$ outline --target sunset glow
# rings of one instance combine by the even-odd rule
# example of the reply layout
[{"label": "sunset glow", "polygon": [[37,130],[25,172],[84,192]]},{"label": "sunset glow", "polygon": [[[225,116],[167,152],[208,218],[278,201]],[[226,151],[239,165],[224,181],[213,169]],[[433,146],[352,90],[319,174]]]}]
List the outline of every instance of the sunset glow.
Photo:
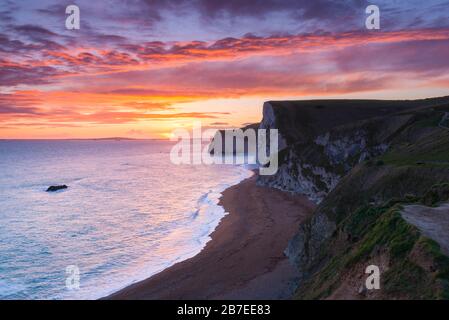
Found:
[{"label": "sunset glow", "polygon": [[[196,120],[201,120],[205,126],[224,128],[260,121],[260,111],[263,101],[281,99],[328,98],[387,98],[408,99],[449,94],[449,20],[441,15],[437,7],[445,1],[409,1],[401,5],[384,1],[381,30],[368,31],[364,27],[366,1],[333,2],[328,11],[323,11],[324,1],[318,14],[307,1],[284,1],[282,6],[276,6],[274,0],[261,1],[257,10],[235,5],[233,1],[130,1],[127,6],[120,4],[100,7],[91,1],[76,1],[81,11],[81,30],[65,30],[65,4],[53,1],[23,1],[18,4],[12,1],[2,1],[0,25],[0,138],[96,138],[117,136],[139,138],[168,138],[175,127],[188,127]],[[401,19],[396,19],[397,12],[412,10],[414,5],[427,15],[401,15]]]}]

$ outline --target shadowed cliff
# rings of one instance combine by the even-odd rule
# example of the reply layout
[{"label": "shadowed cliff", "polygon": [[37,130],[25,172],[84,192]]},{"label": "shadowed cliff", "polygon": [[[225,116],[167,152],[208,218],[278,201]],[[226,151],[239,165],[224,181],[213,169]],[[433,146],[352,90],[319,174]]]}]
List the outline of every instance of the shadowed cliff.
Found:
[{"label": "shadowed cliff", "polygon": [[[449,112],[449,97],[431,99],[403,101],[336,100],[285,102],[267,102],[264,106],[264,118],[259,127],[279,129],[281,150],[279,156],[279,172],[273,176],[259,177],[258,184],[295,193],[305,194],[319,205],[313,216],[301,226],[296,236],[291,240],[286,253],[299,269],[301,276],[296,294],[297,298],[364,299],[413,299],[420,298],[433,299],[449,297],[449,260],[440,250],[437,242],[423,235],[419,228],[404,220],[401,214],[404,206],[413,203],[436,205],[449,199],[447,184],[449,180],[449,130],[446,125]],[[364,290],[365,268],[370,264],[378,264],[382,272],[382,289],[371,292]]]}]

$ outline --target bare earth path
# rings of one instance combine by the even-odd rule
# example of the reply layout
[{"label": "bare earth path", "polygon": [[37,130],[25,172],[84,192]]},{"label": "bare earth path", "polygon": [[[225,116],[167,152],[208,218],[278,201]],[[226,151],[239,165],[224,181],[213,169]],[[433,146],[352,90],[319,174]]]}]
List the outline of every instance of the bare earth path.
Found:
[{"label": "bare earth path", "polygon": [[226,190],[220,202],[229,214],[222,220],[205,249],[193,258],[177,264],[146,280],[124,289],[109,297],[109,299],[288,299],[293,293],[292,281],[297,277],[296,269],[290,265],[283,253],[289,241],[297,230],[300,223],[313,212],[314,204],[304,197],[291,195],[277,190],[256,186],[256,175]]},{"label": "bare earth path", "polygon": [[436,208],[434,208],[418,205],[413,205],[405,206],[402,215],[406,221],[416,226],[425,236],[434,240],[439,244],[444,254],[449,255],[449,204],[444,204]]}]

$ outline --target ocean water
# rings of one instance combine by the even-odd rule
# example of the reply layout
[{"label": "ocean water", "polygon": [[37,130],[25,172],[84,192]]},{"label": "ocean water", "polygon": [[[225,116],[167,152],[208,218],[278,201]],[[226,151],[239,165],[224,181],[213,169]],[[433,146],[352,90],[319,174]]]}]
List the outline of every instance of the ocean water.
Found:
[{"label": "ocean water", "polygon": [[[74,141],[0,141],[0,299],[96,299],[114,292],[132,283],[146,278],[172,265],[195,255],[205,246],[211,233],[225,214],[224,209],[217,204],[223,190],[252,175],[251,171],[241,166],[218,165],[206,166],[179,166],[171,164],[169,154],[172,143],[161,141]],[[80,273],[79,289],[71,289],[66,286],[67,266],[76,266]],[[45,192],[47,186],[64,183],[70,188],[54,193]]]}]

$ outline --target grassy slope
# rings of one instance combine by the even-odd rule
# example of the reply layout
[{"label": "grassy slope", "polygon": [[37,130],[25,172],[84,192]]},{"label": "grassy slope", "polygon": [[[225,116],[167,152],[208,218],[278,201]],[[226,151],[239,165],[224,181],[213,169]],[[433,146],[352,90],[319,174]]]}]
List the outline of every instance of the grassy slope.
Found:
[{"label": "grassy slope", "polygon": [[[297,298],[304,299],[321,299],[326,298],[339,288],[348,276],[358,276],[350,273],[359,265],[365,266],[369,265],[373,255],[380,252],[388,256],[388,269],[382,274],[381,289],[374,298],[383,299],[394,299],[398,298],[411,299],[449,299],[449,258],[442,254],[437,243],[422,236],[416,228],[406,223],[400,215],[401,204],[410,200],[405,200],[401,202],[391,202],[383,206],[367,206],[359,208],[339,224],[338,229],[328,245],[334,248],[334,255],[320,271],[297,292]],[[338,242],[343,238],[348,240],[343,244]],[[422,257],[425,257],[425,263],[421,263]]]},{"label": "grassy slope", "polygon": [[443,182],[449,182],[449,130],[437,127],[443,113],[449,109],[448,105],[414,112],[412,121],[391,141],[392,147],[388,153],[379,158],[371,160],[354,168],[320,206],[318,210],[322,210],[337,223],[337,229],[321,250],[321,257],[315,265],[314,275],[299,287],[296,298],[311,299],[332,297],[355,271],[370,263],[380,253],[389,260],[382,275],[382,289],[366,298],[449,299],[449,258],[443,255],[435,242],[422,236],[418,230],[403,220],[400,214],[401,204],[419,201],[429,205],[449,198],[449,186]]},{"label": "grassy slope", "polygon": [[418,114],[415,122],[408,128],[403,138],[396,142],[396,146],[393,150],[380,159],[386,162],[397,166],[412,165],[440,165],[449,166],[449,130],[438,127],[444,113],[449,111],[449,106],[442,106],[435,109],[422,111]]}]

